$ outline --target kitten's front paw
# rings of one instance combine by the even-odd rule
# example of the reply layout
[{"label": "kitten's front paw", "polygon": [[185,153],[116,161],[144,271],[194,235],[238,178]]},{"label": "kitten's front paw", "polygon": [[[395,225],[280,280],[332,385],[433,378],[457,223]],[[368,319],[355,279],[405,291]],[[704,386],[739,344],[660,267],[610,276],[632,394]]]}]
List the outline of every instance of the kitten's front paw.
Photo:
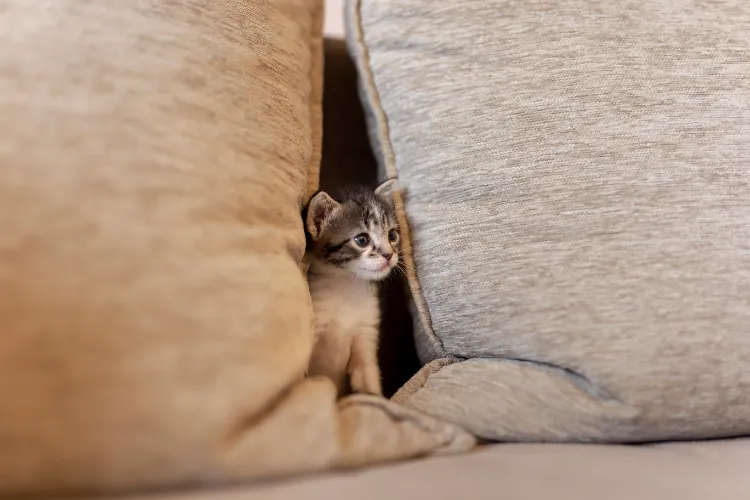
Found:
[{"label": "kitten's front paw", "polygon": [[382,389],[379,370],[375,369],[359,368],[354,368],[350,374],[350,384],[353,392],[373,395],[382,396]]}]

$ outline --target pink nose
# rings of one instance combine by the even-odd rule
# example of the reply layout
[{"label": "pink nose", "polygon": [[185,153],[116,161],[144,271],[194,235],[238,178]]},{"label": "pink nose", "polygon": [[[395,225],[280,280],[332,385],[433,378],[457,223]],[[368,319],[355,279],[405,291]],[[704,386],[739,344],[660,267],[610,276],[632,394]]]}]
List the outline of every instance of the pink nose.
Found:
[{"label": "pink nose", "polygon": [[384,254],[380,254],[388,261],[390,261],[393,255],[392,251],[391,253]]}]

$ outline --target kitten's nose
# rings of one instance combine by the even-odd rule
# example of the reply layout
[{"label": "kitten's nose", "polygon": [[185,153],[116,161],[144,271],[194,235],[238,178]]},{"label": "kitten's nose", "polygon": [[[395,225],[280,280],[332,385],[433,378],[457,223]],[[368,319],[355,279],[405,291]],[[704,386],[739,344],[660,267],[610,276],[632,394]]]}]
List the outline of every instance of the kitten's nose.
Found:
[{"label": "kitten's nose", "polygon": [[390,261],[393,255],[392,251],[391,253],[381,253],[382,256],[388,261]]}]

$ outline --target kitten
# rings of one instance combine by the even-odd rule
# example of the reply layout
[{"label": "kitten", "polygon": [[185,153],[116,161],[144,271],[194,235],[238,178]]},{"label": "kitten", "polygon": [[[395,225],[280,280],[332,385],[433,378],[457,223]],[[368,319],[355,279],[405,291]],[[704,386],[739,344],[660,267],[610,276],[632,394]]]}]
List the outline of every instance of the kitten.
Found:
[{"label": "kitten", "polygon": [[381,381],[377,355],[380,314],[375,282],[385,279],[398,263],[398,250],[399,236],[392,198],[393,179],[380,185],[376,190],[358,189],[353,191],[342,201],[336,201],[324,192],[319,192],[310,200],[305,218],[305,225],[308,239],[307,252],[310,263],[308,278],[315,315],[315,342],[307,375],[325,375],[334,382],[340,395],[347,393],[350,388],[354,392],[382,395]]}]

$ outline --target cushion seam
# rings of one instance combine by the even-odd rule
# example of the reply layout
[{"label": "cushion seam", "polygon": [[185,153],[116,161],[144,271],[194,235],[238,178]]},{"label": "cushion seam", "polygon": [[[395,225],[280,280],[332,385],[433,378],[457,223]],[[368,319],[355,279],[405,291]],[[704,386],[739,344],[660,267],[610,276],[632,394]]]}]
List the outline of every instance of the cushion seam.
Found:
[{"label": "cushion seam", "polygon": [[324,57],[323,50],[323,37],[324,6],[319,0],[312,10],[311,26],[312,32],[309,39],[310,65],[308,74],[309,88],[309,103],[310,125],[312,139],[312,148],[306,170],[306,192],[305,203],[318,189],[320,173],[320,167],[322,152],[322,138],[323,130],[322,116],[323,72]]},{"label": "cushion seam", "polygon": [[[361,8],[362,0],[354,0],[347,3],[347,21],[349,47],[356,52],[354,59],[360,78],[360,82],[374,118],[377,129],[377,137],[381,147],[382,158],[387,174],[391,178],[398,178],[398,173],[395,160],[395,155],[390,138],[390,131],[386,114],[383,108],[370,65],[369,52],[364,41],[364,32],[361,20]],[[394,199],[397,210],[397,217],[400,228],[407,281],[419,315],[420,321],[433,346],[439,352],[437,358],[451,356],[445,350],[442,340],[434,331],[428,305],[422,291],[421,285],[417,277],[412,244],[408,221],[404,207],[404,198],[400,190],[395,190]]]},{"label": "cushion seam", "polygon": [[[465,360],[453,357],[448,357],[444,358],[438,358],[426,364],[411,378],[391,397],[391,401],[403,405],[407,402],[409,397],[419,392],[425,385],[431,376],[437,373],[445,367]],[[416,387],[417,378],[425,371],[429,372],[424,377],[424,379],[420,385]]]}]

